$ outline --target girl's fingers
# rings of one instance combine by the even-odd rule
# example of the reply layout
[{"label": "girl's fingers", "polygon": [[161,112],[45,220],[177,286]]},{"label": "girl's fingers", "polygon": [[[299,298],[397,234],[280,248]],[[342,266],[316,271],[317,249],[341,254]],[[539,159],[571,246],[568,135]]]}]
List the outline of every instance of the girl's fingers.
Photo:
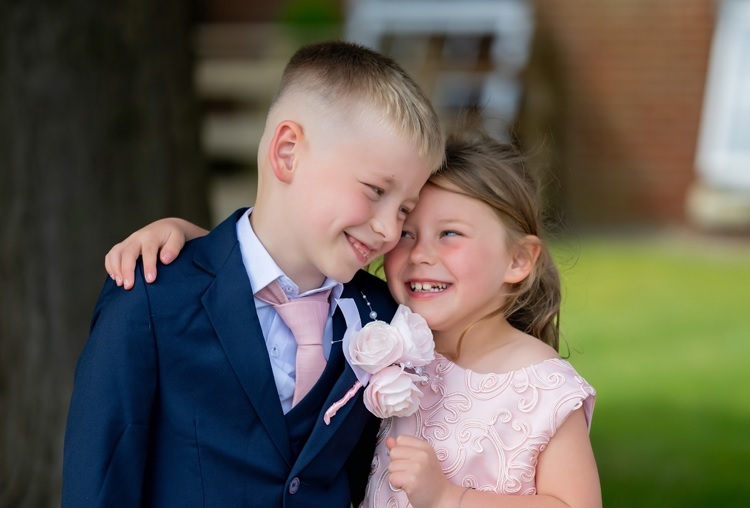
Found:
[{"label": "girl's fingers", "polygon": [[132,245],[132,242],[123,248],[120,263],[120,271],[122,279],[122,287],[127,290],[131,289],[134,284],[134,277],[136,261],[141,251],[141,245]]},{"label": "girl's fingers", "polygon": [[121,243],[114,245],[105,256],[105,269],[112,280],[114,280],[118,286],[122,286],[122,275],[120,267],[121,263],[122,244]]},{"label": "girl's fingers", "polygon": [[156,265],[157,265],[158,246],[153,244],[144,243],[141,254],[143,263],[144,276],[147,283],[152,283],[156,279],[157,271]]},{"label": "girl's fingers", "polygon": [[160,258],[162,263],[166,265],[172,262],[177,256],[184,246],[185,242],[185,237],[181,234],[176,235],[174,234],[170,234],[161,250]]}]

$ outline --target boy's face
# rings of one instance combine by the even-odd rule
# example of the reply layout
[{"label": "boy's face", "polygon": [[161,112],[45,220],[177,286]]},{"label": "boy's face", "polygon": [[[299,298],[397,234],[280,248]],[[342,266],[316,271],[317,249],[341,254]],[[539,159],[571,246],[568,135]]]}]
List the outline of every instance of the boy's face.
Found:
[{"label": "boy's face", "polygon": [[398,242],[406,215],[416,206],[420,190],[430,175],[432,169],[408,139],[375,122],[336,122],[332,128],[310,129],[299,149],[290,206],[297,208],[294,216],[301,218],[289,233],[296,235],[297,262],[311,277],[325,275],[343,283],[351,280],[357,270],[392,248]]}]

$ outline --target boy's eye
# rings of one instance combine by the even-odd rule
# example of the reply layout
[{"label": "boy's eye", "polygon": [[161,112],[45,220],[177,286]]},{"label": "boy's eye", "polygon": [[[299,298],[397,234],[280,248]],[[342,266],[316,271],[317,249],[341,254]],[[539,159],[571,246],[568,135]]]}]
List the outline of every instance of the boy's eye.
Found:
[{"label": "boy's eye", "polygon": [[441,237],[447,237],[456,236],[460,236],[459,232],[448,230],[447,231],[443,231],[441,234]]},{"label": "boy's eye", "polygon": [[414,238],[413,234],[407,231],[402,231],[401,236],[402,239],[407,238],[412,239]]},{"label": "boy's eye", "polygon": [[405,206],[402,206],[399,210],[400,214],[404,217],[408,216],[411,212],[411,209]]},{"label": "boy's eye", "polygon": [[375,195],[378,196],[378,197],[383,195],[385,191],[381,188],[373,185],[368,185]]}]

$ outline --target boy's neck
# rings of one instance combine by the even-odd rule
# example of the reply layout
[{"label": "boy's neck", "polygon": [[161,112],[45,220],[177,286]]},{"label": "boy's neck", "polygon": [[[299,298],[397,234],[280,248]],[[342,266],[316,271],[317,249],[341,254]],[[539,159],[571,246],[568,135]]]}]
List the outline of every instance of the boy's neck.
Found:
[{"label": "boy's neck", "polygon": [[319,288],[323,285],[326,279],[325,275],[321,273],[306,274],[301,270],[293,266],[284,254],[291,249],[280,242],[276,235],[279,229],[277,224],[273,223],[266,223],[266,215],[255,206],[249,217],[251,226],[256,236],[273,260],[287,277],[293,281],[298,287],[301,294],[311,290]]}]

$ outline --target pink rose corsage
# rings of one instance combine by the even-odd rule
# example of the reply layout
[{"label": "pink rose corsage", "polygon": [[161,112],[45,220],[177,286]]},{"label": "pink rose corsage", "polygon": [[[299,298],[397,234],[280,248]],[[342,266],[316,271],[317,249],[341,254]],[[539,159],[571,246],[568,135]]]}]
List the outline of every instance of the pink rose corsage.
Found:
[{"label": "pink rose corsage", "polygon": [[358,379],[342,399],[333,404],[324,414],[324,422],[330,425],[330,420],[362,387],[366,387],[363,396],[364,403],[368,410],[380,418],[387,418],[393,416],[409,416],[417,410],[422,393],[416,385],[422,380],[422,368],[434,359],[434,344],[432,333],[423,317],[412,312],[408,307],[400,305],[390,323],[377,320],[369,323],[359,330],[358,323],[348,329],[343,340],[343,352]]}]

